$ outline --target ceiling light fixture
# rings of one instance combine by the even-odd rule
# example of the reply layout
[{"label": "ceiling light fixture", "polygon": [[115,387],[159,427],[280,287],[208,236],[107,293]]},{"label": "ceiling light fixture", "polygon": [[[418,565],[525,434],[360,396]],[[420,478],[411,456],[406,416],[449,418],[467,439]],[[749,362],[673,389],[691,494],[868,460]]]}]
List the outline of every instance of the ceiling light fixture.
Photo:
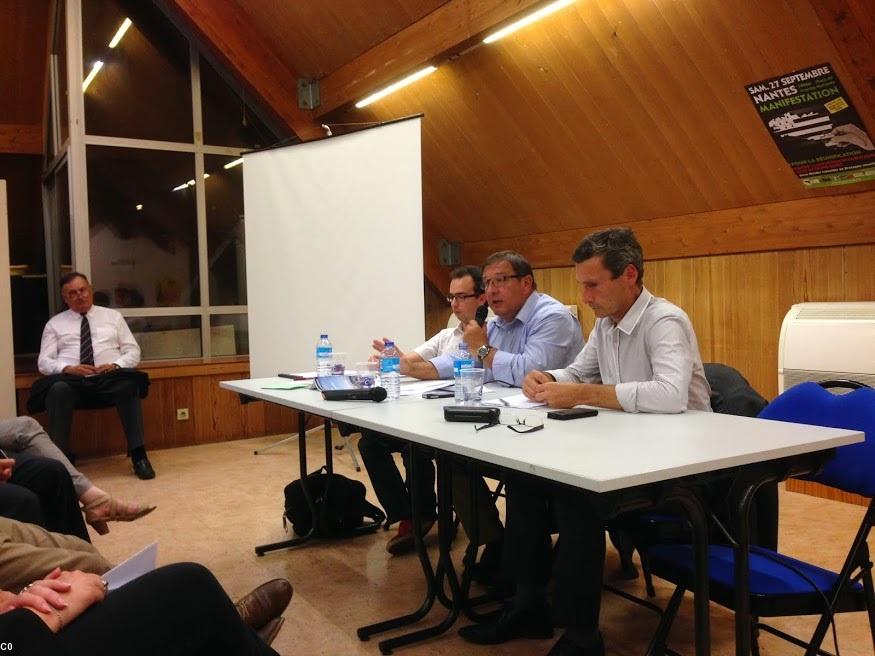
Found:
[{"label": "ceiling light fixture", "polygon": [[188,183],[183,183],[172,189],[172,191],[179,191],[187,188],[188,187]]},{"label": "ceiling light fixture", "polygon": [[143,209],[143,205],[142,204],[138,204],[137,203],[136,208],[137,211],[141,211]]},{"label": "ceiling light fixture", "polygon": [[430,65],[381,90],[376,92],[360,101],[355,104],[356,108],[362,108],[432,73],[438,69],[434,66]]},{"label": "ceiling light fixture", "polygon": [[495,32],[483,39],[483,43],[492,43],[552,13],[573,3],[575,0],[558,0],[545,6],[519,20],[514,22]]},{"label": "ceiling light fixture", "polygon": [[241,157],[239,158],[234,160],[230,162],[225,164],[223,167],[225,170],[230,169],[243,163],[243,158]]},{"label": "ceiling light fixture", "polygon": [[103,61],[98,60],[94,62],[91,70],[83,82],[82,87],[83,94],[103,66]]},{"label": "ceiling light fixture", "polygon": [[132,23],[130,19],[126,17],[120,26],[110,42],[108,47],[112,49],[116,47],[121,40]]}]

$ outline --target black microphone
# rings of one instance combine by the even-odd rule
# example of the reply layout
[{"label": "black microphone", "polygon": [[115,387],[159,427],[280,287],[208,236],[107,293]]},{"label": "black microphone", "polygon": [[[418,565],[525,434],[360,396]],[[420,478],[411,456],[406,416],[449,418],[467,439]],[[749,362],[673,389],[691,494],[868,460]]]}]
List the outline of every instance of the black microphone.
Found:
[{"label": "black microphone", "polygon": [[485,323],[489,308],[488,304],[484,303],[477,308],[475,315],[475,320],[477,321],[478,325],[482,327]]},{"label": "black microphone", "polygon": [[326,390],[322,391],[323,400],[330,401],[359,400],[369,400],[375,402],[380,402],[387,398],[387,391],[382,387],[376,387],[368,389],[354,389],[332,390]]}]

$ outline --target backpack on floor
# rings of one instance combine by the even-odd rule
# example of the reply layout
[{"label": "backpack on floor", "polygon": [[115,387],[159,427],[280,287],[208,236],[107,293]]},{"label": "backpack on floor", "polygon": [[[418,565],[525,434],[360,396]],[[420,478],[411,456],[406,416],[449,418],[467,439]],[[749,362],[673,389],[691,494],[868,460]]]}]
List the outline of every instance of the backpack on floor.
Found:
[{"label": "backpack on floor", "polygon": [[[335,473],[329,474],[324,466],[307,476],[307,488],[316,508],[317,526],[317,533],[323,536],[341,536],[347,534],[364,525],[364,519],[368,518],[378,525],[386,519],[383,511],[366,500],[366,489],[363,483]],[[305,497],[301,480],[297,479],[284,488],[285,502],[284,524],[288,518],[296,535],[306,535],[312,528],[312,514]]]}]

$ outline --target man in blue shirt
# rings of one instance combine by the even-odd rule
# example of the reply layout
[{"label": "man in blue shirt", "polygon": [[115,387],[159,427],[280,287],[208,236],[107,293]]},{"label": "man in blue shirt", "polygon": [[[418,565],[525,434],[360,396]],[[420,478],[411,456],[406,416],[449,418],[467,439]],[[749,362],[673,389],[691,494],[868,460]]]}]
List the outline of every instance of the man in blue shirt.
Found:
[{"label": "man in blue shirt", "polygon": [[[464,340],[486,370],[486,380],[500,381],[516,387],[522,387],[526,374],[534,370],[562,368],[570,364],[583,347],[584,341],[579,323],[564,305],[550,296],[537,291],[532,267],[520,253],[507,250],[494,253],[488,257],[483,266],[483,284],[488,304],[496,316],[481,327],[476,321],[469,321],[464,331]],[[489,583],[501,559],[503,528],[488,488],[482,477],[476,479],[472,490],[466,468],[460,465],[455,467],[453,477],[453,496],[455,509],[464,527],[472,526],[470,495],[476,494],[476,511],[478,519],[478,537],[468,536],[472,543],[485,545],[479,566],[474,573],[474,579]],[[451,376],[452,363],[451,358],[447,366]]]}]

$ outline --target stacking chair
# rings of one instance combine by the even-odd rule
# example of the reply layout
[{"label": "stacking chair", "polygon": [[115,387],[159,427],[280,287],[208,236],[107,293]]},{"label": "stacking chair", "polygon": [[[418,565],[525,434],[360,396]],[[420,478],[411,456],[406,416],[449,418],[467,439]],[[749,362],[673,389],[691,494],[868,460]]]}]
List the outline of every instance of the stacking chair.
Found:
[{"label": "stacking chair", "polygon": [[[839,573],[830,571],[766,548],[750,547],[750,577],[751,646],[754,654],[758,654],[757,634],[762,629],[806,649],[806,656],[829,653],[820,648],[835,613],[867,610],[874,647],[875,643],[875,596],[867,540],[875,518],[875,501],[871,501]],[[804,383],[785,391],[761,413],[760,418],[858,430],[866,433],[866,442],[838,448],[835,456],[817,473],[805,478],[848,492],[870,497],[875,496],[875,389],[863,388],[844,394],[834,395],[815,383]],[[690,589],[693,582],[694,565],[691,545],[661,544],[646,549],[652,574],[678,585],[648,652],[657,654],[666,652],[665,640],[685,589]],[[732,610],[735,602],[734,549],[730,546],[711,545],[709,549],[710,594],[713,601]],[[760,617],[820,615],[820,620],[811,638],[806,641],[760,622]]]}]

